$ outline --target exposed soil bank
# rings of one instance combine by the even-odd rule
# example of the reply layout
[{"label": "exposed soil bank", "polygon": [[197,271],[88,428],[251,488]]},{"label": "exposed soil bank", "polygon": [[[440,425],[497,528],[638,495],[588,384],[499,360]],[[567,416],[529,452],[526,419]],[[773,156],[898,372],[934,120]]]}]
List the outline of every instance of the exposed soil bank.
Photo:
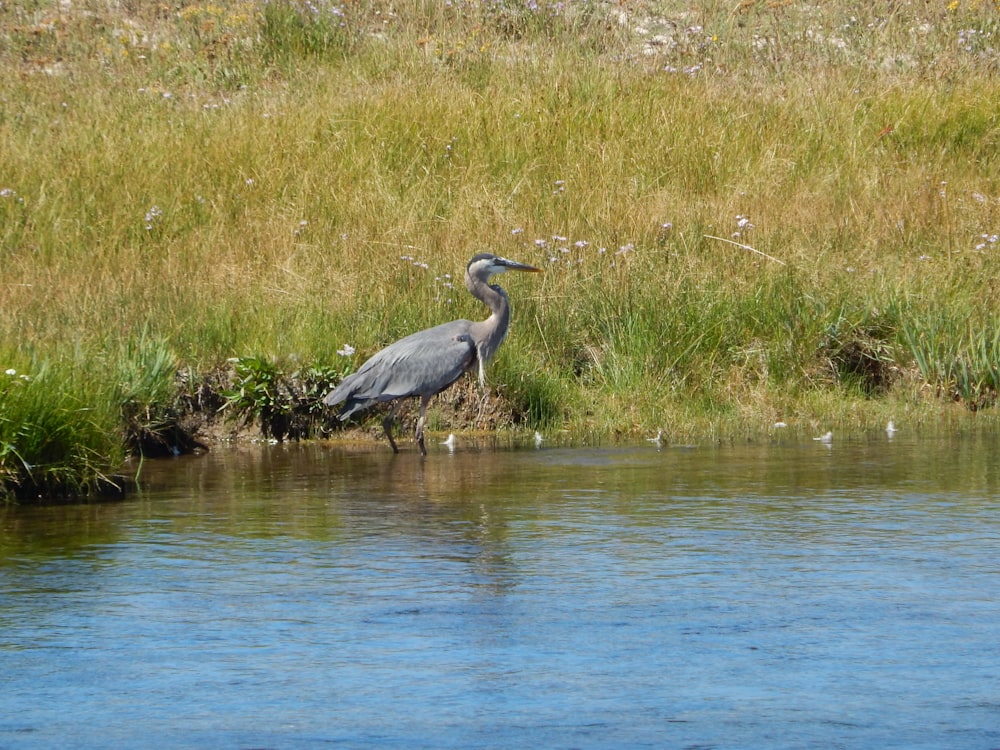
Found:
[{"label": "exposed soil bank", "polygon": [[[383,440],[381,421],[389,406],[372,408],[360,421],[340,422],[336,409],[321,405],[322,392],[332,384],[321,387],[307,374],[293,373],[276,377],[266,397],[257,402],[239,402],[236,372],[231,368],[220,368],[195,379],[196,385],[182,373],[178,377],[179,395],[173,404],[165,408],[152,407],[129,418],[126,430],[130,450],[137,455],[156,457],[193,453],[210,449],[212,445],[237,441],[274,440],[279,442],[332,437],[365,440]],[[517,407],[495,390],[481,392],[472,378],[464,378],[434,399],[434,413],[448,430],[457,432],[494,431],[524,424],[524,416]],[[408,435],[415,428],[419,399],[404,399],[397,409],[397,434]]]}]

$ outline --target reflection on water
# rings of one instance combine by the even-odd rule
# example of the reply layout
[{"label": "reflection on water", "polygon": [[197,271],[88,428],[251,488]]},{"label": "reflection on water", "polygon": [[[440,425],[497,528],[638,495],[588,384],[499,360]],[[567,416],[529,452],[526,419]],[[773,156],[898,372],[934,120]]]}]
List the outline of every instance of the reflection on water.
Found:
[{"label": "reflection on water", "polygon": [[684,449],[665,447],[502,449],[474,447],[419,456],[322,444],[221,449],[206,456],[145,464],[142,492],[121,503],[0,510],[0,748],[99,747],[509,747],[803,747],[1000,748],[1000,516],[997,511],[999,442],[993,438],[892,440]]}]

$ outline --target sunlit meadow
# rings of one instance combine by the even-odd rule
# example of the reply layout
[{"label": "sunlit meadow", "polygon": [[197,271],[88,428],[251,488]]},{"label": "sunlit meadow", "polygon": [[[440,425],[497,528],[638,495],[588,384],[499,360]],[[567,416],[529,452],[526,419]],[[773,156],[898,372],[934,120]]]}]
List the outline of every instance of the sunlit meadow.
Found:
[{"label": "sunlit meadow", "polygon": [[[669,440],[759,439],[781,422],[803,435],[832,428],[862,434],[894,416],[898,423],[966,429],[992,417],[1000,379],[1000,309],[996,265],[1000,242],[1000,9],[995,2],[522,2],[129,2],[37,0],[0,4],[0,221],[0,371],[15,370],[0,389],[0,474],[9,488],[32,483],[45,459],[26,456],[27,435],[41,431],[49,410],[113,431],[120,446],[187,403],[227,409],[206,396],[209,374],[240,386],[227,405],[244,415],[276,395],[246,372],[276,380],[311,369],[303,401],[397,336],[452,318],[484,315],[461,285],[470,255],[486,250],[545,267],[545,275],[503,279],[515,307],[511,336],[488,373],[491,407],[465,426],[541,430],[572,440],[635,438],[662,429]],[[111,467],[120,454],[104,445],[88,449],[83,487]],[[27,379],[43,372],[53,399],[22,410]],[[431,426],[452,429],[455,404],[442,396]],[[465,404],[482,398],[470,385],[454,396]]]}]

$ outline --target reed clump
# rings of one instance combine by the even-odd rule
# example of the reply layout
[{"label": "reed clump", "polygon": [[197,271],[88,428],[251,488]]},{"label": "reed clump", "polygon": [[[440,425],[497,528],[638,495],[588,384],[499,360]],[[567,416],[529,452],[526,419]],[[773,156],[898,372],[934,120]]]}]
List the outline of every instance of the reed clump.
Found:
[{"label": "reed clump", "polygon": [[[777,420],[860,428],[894,413],[925,421],[956,408],[985,417],[996,399],[999,313],[995,266],[1000,223],[1000,31],[996,2],[970,0],[928,3],[670,2],[386,2],[61,3],[0,5],[0,134],[0,335],[13,370],[34,362],[111,442],[86,434],[91,469],[109,471],[140,414],[158,435],[227,361],[289,363],[276,378],[308,368],[341,373],[395,337],[447,319],[482,315],[461,287],[462,268],[472,253],[488,249],[546,267],[544,278],[508,280],[515,311],[513,332],[491,372],[492,389],[506,400],[507,423],[587,434],[629,436],[662,426],[669,435],[733,437],[756,434]],[[1,390],[5,487],[25,481],[23,431],[40,423],[24,406],[71,414],[70,402],[28,398],[29,384]],[[138,401],[121,383],[141,381],[150,376]]]},{"label": "reed clump", "polygon": [[100,490],[122,490],[121,482],[108,476],[109,468],[124,459],[123,445],[118,438],[118,423],[104,407],[104,394],[81,378],[79,373],[61,373],[46,365],[36,366],[27,365],[22,371],[10,366],[0,376],[0,402],[4,406],[0,418],[0,486],[7,497],[33,498],[87,494]]}]

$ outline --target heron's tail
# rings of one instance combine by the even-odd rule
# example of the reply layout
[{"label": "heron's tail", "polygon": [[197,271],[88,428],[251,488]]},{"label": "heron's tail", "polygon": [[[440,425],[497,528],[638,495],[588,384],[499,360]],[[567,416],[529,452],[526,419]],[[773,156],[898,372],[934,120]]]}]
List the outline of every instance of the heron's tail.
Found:
[{"label": "heron's tail", "polygon": [[344,403],[337,417],[342,421],[349,419],[354,413],[364,410],[375,403],[376,399],[364,398],[358,398],[353,384],[348,377],[340,385],[323,398],[323,403],[327,406],[335,406]]}]

